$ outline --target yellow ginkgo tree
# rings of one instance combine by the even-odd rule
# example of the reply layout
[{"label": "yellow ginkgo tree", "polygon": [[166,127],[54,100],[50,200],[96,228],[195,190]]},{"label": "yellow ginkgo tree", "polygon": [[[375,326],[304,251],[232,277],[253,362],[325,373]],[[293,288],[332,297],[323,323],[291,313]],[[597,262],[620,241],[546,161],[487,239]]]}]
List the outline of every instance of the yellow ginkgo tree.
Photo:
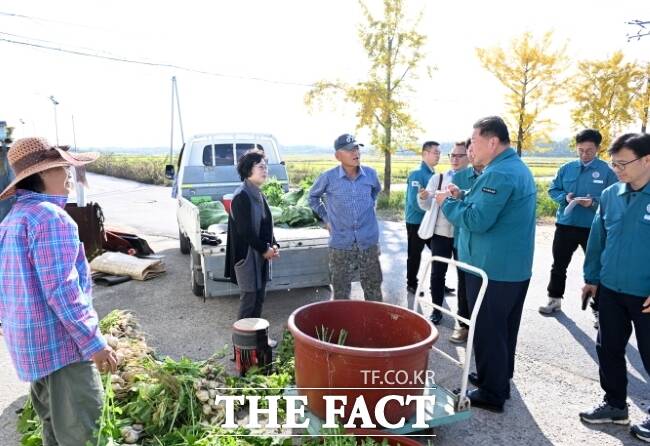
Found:
[{"label": "yellow ginkgo tree", "polygon": [[643,73],[639,65],[631,61],[626,61],[622,52],[618,51],[613,53],[611,57],[601,60],[587,60],[579,62],[577,73],[572,83],[570,95],[574,104],[571,114],[574,127],[578,129],[588,127],[598,129],[604,137],[601,145],[601,154],[606,151],[615,135],[634,122],[637,115],[635,105],[638,101]]},{"label": "yellow ginkgo tree", "polygon": [[359,35],[370,63],[369,71],[366,79],[353,85],[338,81],[319,81],[305,96],[305,104],[311,109],[316,103],[321,103],[339,94],[346,101],[353,103],[357,106],[357,128],[368,128],[371,132],[371,142],[384,156],[384,181],[383,193],[390,194],[391,176],[391,156],[398,147],[412,146],[420,129],[410,112],[406,94],[413,91],[409,82],[418,77],[417,71],[424,57],[423,49],[426,39],[424,35],[415,31],[419,22],[419,17],[410,24],[404,10],[403,0],[383,0],[383,16],[375,19],[364,1],[359,1],[366,22],[359,26]]},{"label": "yellow ginkgo tree", "polygon": [[643,134],[647,131],[647,127],[650,116],[649,117],[650,99],[650,62],[646,62],[645,66],[639,66],[639,83],[638,81],[639,88],[637,96],[634,102],[634,108],[642,126],[640,130]]},{"label": "yellow ginkgo tree", "polygon": [[477,48],[476,53],[483,67],[494,75],[506,89],[506,112],[505,119],[511,131],[511,139],[519,155],[524,151],[533,150],[538,142],[548,142],[552,123],[545,114],[552,107],[560,102],[565,80],[562,75],[568,66],[568,59],[566,55],[566,45],[554,46],[552,32],[547,32],[537,41],[529,31],[517,38],[513,39],[507,49],[499,47],[487,48]]}]

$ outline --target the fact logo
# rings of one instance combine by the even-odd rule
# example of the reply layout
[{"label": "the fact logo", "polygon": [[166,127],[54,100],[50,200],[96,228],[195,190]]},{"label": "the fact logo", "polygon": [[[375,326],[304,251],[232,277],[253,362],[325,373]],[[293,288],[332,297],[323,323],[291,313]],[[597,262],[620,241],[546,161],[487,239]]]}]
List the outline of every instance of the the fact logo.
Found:
[{"label": "the fact logo", "polygon": [[353,138],[353,136],[351,135],[347,135],[346,140],[347,144],[348,143],[352,142]]},{"label": "the fact logo", "polygon": [[646,208],[647,211],[650,215],[650,204],[648,204]]},{"label": "the fact logo", "polygon": [[592,173],[592,177],[595,179],[600,177],[600,173],[596,171]]}]

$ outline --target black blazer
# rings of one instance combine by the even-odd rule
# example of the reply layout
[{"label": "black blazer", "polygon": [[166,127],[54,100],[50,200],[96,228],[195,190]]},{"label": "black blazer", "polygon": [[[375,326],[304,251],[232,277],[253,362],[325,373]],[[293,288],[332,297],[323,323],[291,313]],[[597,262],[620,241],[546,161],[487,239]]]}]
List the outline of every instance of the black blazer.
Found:
[{"label": "black blazer", "polygon": [[[263,203],[265,210],[265,214],[261,220],[260,231],[256,234],[253,227],[251,211],[251,202],[248,194],[242,190],[234,196],[231,205],[231,213],[228,220],[228,230],[224,276],[230,279],[232,283],[237,283],[234,265],[239,261],[246,258],[249,246],[263,255],[268,249],[268,245],[272,246],[277,244],[273,234],[273,224],[270,209],[263,195]],[[264,260],[262,281],[266,282],[268,278],[268,260]]]}]

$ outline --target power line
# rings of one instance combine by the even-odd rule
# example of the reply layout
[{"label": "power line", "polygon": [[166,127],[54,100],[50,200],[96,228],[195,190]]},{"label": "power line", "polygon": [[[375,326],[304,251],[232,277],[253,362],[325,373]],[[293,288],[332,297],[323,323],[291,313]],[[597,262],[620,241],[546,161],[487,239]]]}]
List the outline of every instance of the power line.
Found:
[{"label": "power line", "polygon": [[[0,31],[0,35],[10,36],[15,38],[31,40],[34,42],[38,42],[51,44],[60,45],[60,43],[55,42],[48,40],[35,38],[14,34],[3,32]],[[96,50],[91,48],[85,47],[76,47],[85,50],[94,51],[101,54],[104,54],[115,57],[120,57],[113,53],[106,51],[100,50]]]},{"label": "power line", "polygon": [[33,21],[61,24],[69,26],[81,27],[91,29],[105,31],[110,31],[109,29],[93,27],[88,25],[81,24],[68,22],[45,18],[13,13],[4,12],[0,11],[0,16],[12,17],[17,18]]},{"label": "power line", "polygon": [[[93,50],[93,53],[85,51],[76,50],[36,43],[20,41],[2,37],[0,37],[0,40],[11,44],[20,45],[82,56],[108,60],[118,62],[166,68],[170,68],[188,72],[218,77],[242,80],[246,80],[269,83],[279,85],[296,86],[310,88],[314,87],[314,84],[310,84],[287,81],[283,81],[251,76],[234,75],[197,69],[174,64],[148,61],[117,56],[110,53],[104,55],[96,53],[101,50]],[[38,41],[40,40],[27,37],[19,37],[20,38]],[[60,45],[55,42],[47,41],[41,41],[53,44]],[[0,33],[0,34],[9,35],[6,33]]]}]

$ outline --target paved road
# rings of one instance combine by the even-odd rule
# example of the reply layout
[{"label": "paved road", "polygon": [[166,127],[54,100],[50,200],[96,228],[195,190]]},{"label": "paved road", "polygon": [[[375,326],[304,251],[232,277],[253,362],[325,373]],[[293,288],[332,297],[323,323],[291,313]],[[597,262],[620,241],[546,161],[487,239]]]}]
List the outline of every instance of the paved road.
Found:
[{"label": "paved road", "polygon": [[[550,253],[553,226],[539,225],[537,235],[534,274],[524,310],[520,334],[512,398],[507,404],[505,414],[497,415],[477,409],[469,422],[437,428],[433,443],[441,445],[607,445],[638,444],[623,427],[588,427],[577,421],[578,412],[600,401],[601,397],[594,340],[596,333],[589,313],[580,311],[579,300],[581,253],[577,254],[570,268],[565,312],[556,317],[541,317],[536,309],[545,299],[545,287],[551,262]],[[155,250],[165,256],[168,274],[148,282],[130,282],[110,288],[95,287],[95,305],[102,316],[114,308],[132,309],[138,314],[150,342],[160,353],[176,357],[204,358],[230,342],[230,327],[236,315],[238,300],[232,297],[203,300],[193,296],[190,290],[189,259],[179,253],[173,201],[169,197],[169,189],[94,175],[90,175],[91,192],[89,198],[103,207],[108,223],[131,228],[148,239]],[[382,222],[382,266],[385,278],[383,286],[386,301],[401,305],[409,305],[404,288],[405,262],[405,233],[402,222]],[[18,444],[14,410],[22,404],[28,386],[18,382],[11,367],[5,346],[0,343],[0,446]],[[307,303],[329,298],[329,290],[322,288],[269,293],[264,309],[265,316],[272,323],[272,335],[279,336],[289,314],[296,308]],[[635,421],[643,417],[641,409],[650,405],[647,379],[634,340],[628,348],[631,415]],[[459,369],[433,353],[429,362],[439,383],[451,388],[459,387]],[[461,358],[465,350],[447,342],[453,325],[447,317],[440,327],[441,336],[437,346],[456,357]],[[447,303],[452,309],[456,307],[455,297],[447,297]],[[356,298],[362,295],[356,283],[352,293]],[[421,310],[427,315],[431,310],[426,302]],[[451,272],[447,282],[455,282],[455,274]],[[494,255],[508,255],[505,251]]]}]

